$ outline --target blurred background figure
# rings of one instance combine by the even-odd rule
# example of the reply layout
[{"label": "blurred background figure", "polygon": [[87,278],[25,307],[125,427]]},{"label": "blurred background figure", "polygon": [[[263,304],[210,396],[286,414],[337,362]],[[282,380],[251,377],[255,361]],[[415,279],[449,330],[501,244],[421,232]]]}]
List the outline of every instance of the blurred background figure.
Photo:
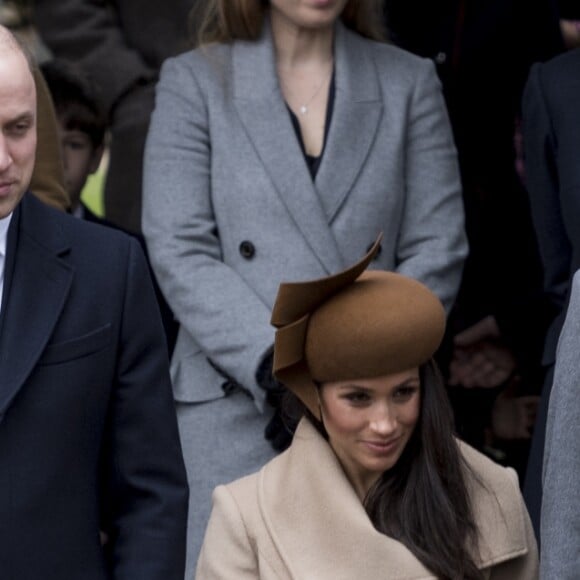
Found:
[{"label": "blurred background figure", "polygon": [[22,17],[19,10],[17,5],[12,2],[4,0],[0,0],[0,24],[8,28],[13,29],[21,25]]},{"label": "blurred background figure", "polygon": [[40,68],[51,94],[56,111],[60,149],[63,162],[65,184],[70,200],[70,211],[78,217],[92,221],[101,221],[81,200],[81,194],[90,175],[96,172],[99,167],[104,152],[107,123],[96,98],[96,90],[79,68],[64,60],[58,59],[44,62]]},{"label": "blurred background figure", "polygon": [[[523,127],[526,179],[544,272],[544,294],[556,315],[547,333],[542,360],[546,373],[525,483],[524,495],[538,535],[540,531],[540,521],[542,462],[546,421],[558,341],[566,313],[572,277],[580,266],[580,48],[575,48],[543,64],[538,63],[532,68],[523,96]],[[562,1],[561,6],[563,31],[569,23],[580,23],[580,3]]]},{"label": "blurred background figure", "polygon": [[332,274],[365,253],[381,230],[385,235],[374,268],[398,271],[426,283],[449,309],[455,297],[467,249],[456,154],[439,81],[431,62],[375,40],[382,40],[382,1],[337,0],[318,5],[308,0],[272,0],[268,3],[209,0],[200,5],[198,50],[167,61],[163,67],[145,155],[143,226],[156,276],[181,325],[172,364],[175,396],[191,491],[188,568],[192,574],[210,508],[213,487],[254,471],[289,443],[289,435],[278,415],[279,385],[271,378],[274,332],[268,321],[280,280],[308,279]]},{"label": "blurred background figure", "polygon": [[[105,137],[108,125],[100,103],[98,90],[79,65],[60,59],[51,59],[43,63],[40,68],[51,94],[55,107],[58,142],[63,168],[63,180],[70,202],[70,212],[78,218],[118,229],[123,229],[112,222],[97,215],[80,199],[88,178],[92,174],[99,168],[105,145]],[[177,324],[153,276],[154,287],[161,312],[169,350],[172,353],[177,333]],[[147,256],[145,241],[140,234],[131,234],[137,239]]]},{"label": "blurred background figure", "polygon": [[104,195],[106,218],[132,232],[140,232],[143,150],[151,113],[154,105],[154,88],[162,61],[188,48],[188,14],[196,0],[169,0],[165,2],[144,2],[140,0],[124,0],[95,2],[91,0],[35,0],[34,5],[34,21],[42,39],[54,55],[80,64],[101,92],[105,114],[110,124],[111,137],[108,170]]},{"label": "blurred background figure", "polygon": [[563,50],[556,6],[552,0],[489,0],[485,2],[470,2],[466,0],[385,0],[386,20],[393,41],[412,52],[433,59],[443,85],[459,155],[466,215],[466,227],[470,248],[457,301],[451,316],[446,347],[441,352],[440,361],[446,372],[459,432],[467,441],[500,461],[514,465],[523,476],[539,392],[542,383],[540,362],[544,335],[552,313],[541,292],[541,268],[525,190],[517,173],[514,140],[523,86],[532,63],[550,58]]},{"label": "blurred background figure", "polygon": [[577,0],[559,0],[559,11],[561,32],[566,46],[569,49],[580,47],[580,7]]}]

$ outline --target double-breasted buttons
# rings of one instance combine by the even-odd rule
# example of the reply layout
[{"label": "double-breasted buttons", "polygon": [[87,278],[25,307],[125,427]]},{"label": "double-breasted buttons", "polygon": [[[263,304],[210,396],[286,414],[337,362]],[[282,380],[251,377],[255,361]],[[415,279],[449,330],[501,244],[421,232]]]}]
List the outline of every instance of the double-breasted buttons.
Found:
[{"label": "double-breasted buttons", "polygon": [[239,251],[242,257],[249,260],[253,258],[255,254],[255,247],[253,243],[249,241],[245,240],[240,243],[239,247]]},{"label": "double-breasted buttons", "polygon": [[[375,255],[373,258],[373,261],[378,259],[381,254],[382,250],[382,244],[379,244],[379,246]],[[374,244],[374,242],[368,245],[365,253],[368,253],[372,248]]]},{"label": "double-breasted buttons", "polygon": [[239,385],[235,382],[236,381],[231,380],[228,380],[222,384],[222,389],[226,397],[227,396],[231,395],[240,389]]}]

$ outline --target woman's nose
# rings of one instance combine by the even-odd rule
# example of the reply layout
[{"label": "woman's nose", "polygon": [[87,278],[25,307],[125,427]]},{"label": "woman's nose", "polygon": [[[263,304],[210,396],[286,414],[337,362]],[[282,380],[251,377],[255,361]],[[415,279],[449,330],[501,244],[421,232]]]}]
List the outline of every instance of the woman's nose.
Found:
[{"label": "woman's nose", "polygon": [[385,404],[381,404],[374,412],[370,422],[371,429],[376,433],[382,435],[387,435],[395,431],[397,424],[396,414]]}]

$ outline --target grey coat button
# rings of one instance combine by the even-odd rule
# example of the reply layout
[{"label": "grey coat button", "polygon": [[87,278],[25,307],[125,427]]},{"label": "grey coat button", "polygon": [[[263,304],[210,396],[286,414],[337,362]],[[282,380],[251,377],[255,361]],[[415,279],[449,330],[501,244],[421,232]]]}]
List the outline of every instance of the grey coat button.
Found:
[{"label": "grey coat button", "polygon": [[435,62],[438,64],[443,64],[446,62],[447,58],[447,54],[444,52],[439,52],[435,57]]},{"label": "grey coat button", "polygon": [[226,397],[227,396],[231,395],[234,393],[241,388],[239,386],[236,382],[232,381],[234,380],[229,380],[222,384],[222,389]]},{"label": "grey coat button", "polygon": [[255,247],[252,242],[246,240],[240,243],[239,249],[241,256],[248,260],[253,258],[255,254]]}]

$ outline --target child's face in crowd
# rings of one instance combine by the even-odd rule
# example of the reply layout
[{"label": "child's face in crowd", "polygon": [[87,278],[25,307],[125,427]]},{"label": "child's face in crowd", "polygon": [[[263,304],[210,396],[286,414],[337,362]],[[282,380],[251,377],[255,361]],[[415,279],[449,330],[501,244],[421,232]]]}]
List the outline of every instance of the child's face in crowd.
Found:
[{"label": "child's face in crowd", "polygon": [[71,206],[74,210],[78,205],[81,193],[84,186],[89,175],[93,173],[98,169],[102,155],[102,147],[95,149],[89,136],[85,133],[79,130],[73,129],[65,129],[59,121],[59,138],[64,169],[65,185],[71,200]]}]

